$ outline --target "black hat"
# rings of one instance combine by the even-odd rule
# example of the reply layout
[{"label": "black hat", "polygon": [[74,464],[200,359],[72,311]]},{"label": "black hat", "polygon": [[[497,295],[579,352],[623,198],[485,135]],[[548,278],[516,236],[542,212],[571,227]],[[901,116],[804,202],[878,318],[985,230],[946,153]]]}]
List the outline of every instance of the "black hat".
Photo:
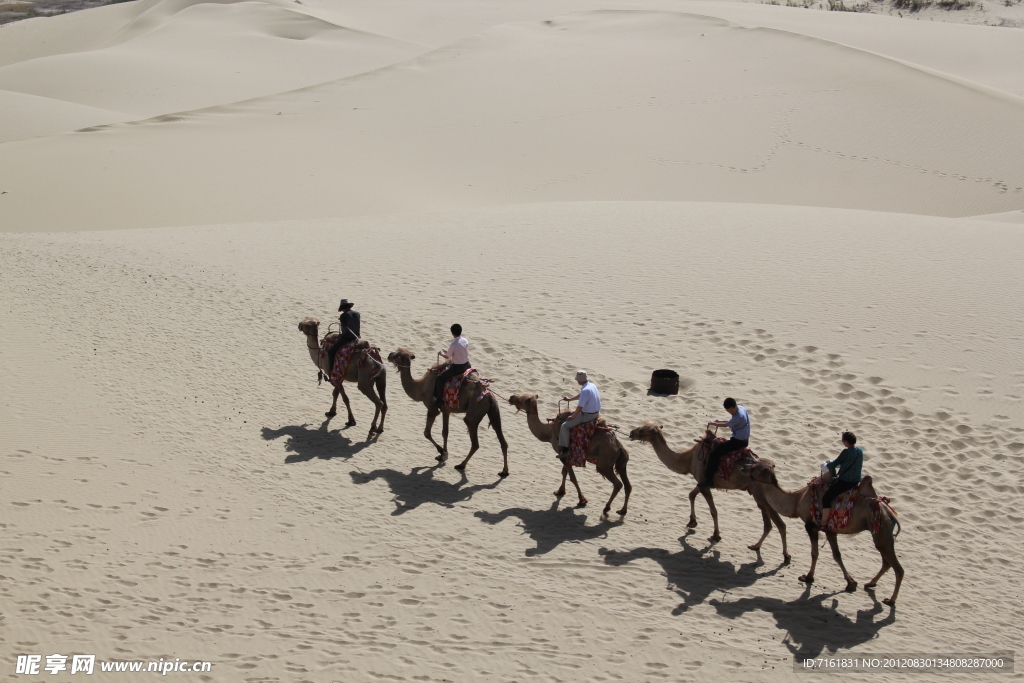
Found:
[{"label": "black hat", "polygon": [[348,308],[352,308],[354,305],[354,303],[350,302],[346,299],[341,299],[338,310],[340,312]]}]

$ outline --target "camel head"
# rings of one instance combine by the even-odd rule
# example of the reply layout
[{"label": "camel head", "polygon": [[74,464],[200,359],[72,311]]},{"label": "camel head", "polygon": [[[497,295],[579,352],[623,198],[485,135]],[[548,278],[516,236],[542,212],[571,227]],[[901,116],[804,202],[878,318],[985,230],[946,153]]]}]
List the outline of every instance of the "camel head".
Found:
[{"label": "camel head", "polygon": [[311,335],[315,337],[318,335],[319,319],[308,317],[299,322],[298,327],[299,330],[308,336]]},{"label": "camel head", "polygon": [[645,421],[642,425],[632,430],[629,435],[630,440],[650,443],[656,434],[660,433],[663,428],[663,426],[652,421]]},{"label": "camel head", "polygon": [[534,394],[514,394],[508,398],[508,403],[517,408],[517,411],[524,411],[528,414],[538,414],[538,395]]},{"label": "camel head", "polygon": [[397,367],[401,368],[403,367],[407,368],[411,367],[411,361],[415,359],[415,355],[410,351],[404,348],[400,348],[388,355],[388,361]]}]

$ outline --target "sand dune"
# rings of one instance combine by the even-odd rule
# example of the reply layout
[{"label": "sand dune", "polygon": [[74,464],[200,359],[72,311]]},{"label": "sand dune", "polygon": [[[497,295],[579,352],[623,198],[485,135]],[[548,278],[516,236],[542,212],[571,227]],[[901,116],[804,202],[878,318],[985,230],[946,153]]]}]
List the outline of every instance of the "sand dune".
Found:
[{"label": "sand dune", "polygon": [[[1024,452],[1024,383],[1020,215],[1024,211],[1023,32],[743,3],[431,0],[222,2],[148,0],[0,27],[0,488],[3,496],[0,641],[10,680],[17,654],[94,653],[101,659],[213,661],[205,681],[542,681],[791,680],[794,656],[1006,652],[1021,641],[1016,575],[1024,530],[1014,507]],[[472,340],[472,359],[500,396],[535,391],[547,415],[583,366],[602,389],[605,417],[625,429],[656,419],[674,448],[685,447],[731,394],[752,410],[755,452],[774,461],[785,488],[803,486],[849,428],[859,434],[876,490],[892,499],[903,528],[895,546],[907,573],[896,610],[881,604],[894,580],[849,594],[825,547],[812,586],[799,583],[811,551],[799,520],[787,525],[792,565],[786,566],[777,530],[753,553],[761,518],[746,493],[716,494],[724,540],[711,544],[708,508],[698,505],[698,529],[685,529],[692,481],[668,471],[645,444],[626,443],[634,492],[626,519],[599,517],[610,486],[589,467],[579,474],[589,508],[553,498],[560,466],[512,410],[501,411],[512,476],[499,479],[500,451],[488,426],[465,474],[437,464],[422,431],[426,412],[405,396],[395,368],[389,370],[386,432],[364,441],[372,406],[353,389],[354,429],[323,417],[331,392],[319,385],[296,322],[311,314],[328,323],[340,296],[357,301],[365,337],[386,350],[408,346],[422,372],[459,320]],[[862,584],[879,569],[870,537],[841,538],[845,564]],[[651,370],[672,367],[686,379],[678,397],[648,395]],[[470,448],[457,420],[449,433],[453,459]]]},{"label": "sand dune", "polygon": [[134,117],[126,113],[96,108],[69,102],[4,90],[0,90],[0,108],[4,112],[0,118],[3,124],[0,128],[0,142],[50,135],[71,130],[129,120]]},{"label": "sand dune", "polygon": [[[5,182],[4,223],[14,229],[61,229],[71,209],[79,229],[331,216],[568,199],[744,201],[961,216],[1010,210],[1024,203],[1024,141],[1020,136],[1021,102],[970,87],[863,51],[771,30],[748,29],[705,17],[643,12],[599,12],[489,29],[474,38],[380,72],[225,108],[5,146],[0,152],[0,168],[20,170]],[[67,198],[63,204],[40,209],[38,176],[43,173]],[[85,172],[110,146],[119,151],[98,174]],[[139,193],[137,168],[146,163],[145,192]],[[738,65],[730,55],[759,55]],[[215,191],[217,202],[194,201]],[[54,154],[63,160],[55,173]]]},{"label": "sand dune", "polygon": [[152,17],[152,13],[162,8],[161,2],[120,31],[110,47],[85,52],[50,56],[12,64],[0,69],[0,88],[80,103],[87,106],[126,112],[136,119],[212,106],[298,88],[382,67],[423,52],[421,47],[345,29],[291,10],[263,3],[192,4]]}]

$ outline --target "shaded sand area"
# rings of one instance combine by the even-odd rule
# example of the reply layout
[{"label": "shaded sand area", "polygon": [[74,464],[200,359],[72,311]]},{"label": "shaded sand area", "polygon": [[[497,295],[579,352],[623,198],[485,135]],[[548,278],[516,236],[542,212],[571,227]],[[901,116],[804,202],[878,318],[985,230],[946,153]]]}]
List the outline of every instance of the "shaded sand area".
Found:
[{"label": "shaded sand area", "polygon": [[[168,3],[123,4],[0,28],[0,195],[0,469],[3,680],[13,680],[15,654],[92,653],[103,659],[196,659],[214,662],[204,681],[483,681],[790,680],[794,655],[1009,651],[1021,641],[1021,455],[1024,450],[1024,382],[1020,213],[1024,208],[1024,83],[1012,65],[1023,33],[966,26],[710,2],[678,3]],[[499,479],[500,451],[490,428],[464,474],[451,467],[470,447],[463,427],[453,422],[450,463],[439,467],[422,433],[425,411],[405,396],[396,369],[389,368],[386,432],[367,442],[371,403],[350,391],[357,427],[324,418],[331,392],[320,386],[295,323],[310,314],[328,322],[340,296],[357,301],[365,337],[386,351],[408,346],[421,373],[458,320],[472,341],[471,359],[502,396],[533,391],[550,414],[579,366],[588,369],[603,393],[605,416],[627,430],[653,418],[680,450],[732,394],[752,411],[755,451],[774,460],[784,488],[802,486],[849,428],[859,434],[877,490],[892,499],[903,527],[895,547],[907,573],[895,610],[881,604],[894,585],[890,573],[874,592],[848,592],[825,546],[812,587],[799,583],[810,557],[801,523],[787,524],[792,564],[783,565],[778,531],[755,553],[761,518],[746,493],[717,494],[723,541],[710,545],[711,517],[698,501],[698,529],[687,533],[689,479],[667,471],[646,444],[626,443],[633,493],[627,517],[599,517],[610,486],[589,467],[579,475],[590,507],[555,500],[559,464],[511,409],[501,411],[512,475]],[[840,539],[847,567],[863,585],[880,566],[869,536]],[[647,395],[651,370],[674,367],[687,381],[678,397]]]}]

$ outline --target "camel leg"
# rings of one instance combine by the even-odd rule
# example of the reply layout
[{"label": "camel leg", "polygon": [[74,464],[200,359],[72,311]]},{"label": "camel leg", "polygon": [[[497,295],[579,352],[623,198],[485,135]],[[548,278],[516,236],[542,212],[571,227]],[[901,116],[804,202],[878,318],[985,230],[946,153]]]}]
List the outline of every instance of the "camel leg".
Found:
[{"label": "camel leg", "polygon": [[893,594],[889,598],[883,599],[882,603],[894,606],[903,577],[904,571],[895,554],[894,539],[884,531],[873,535],[874,544],[882,557],[883,565],[878,574],[864,587],[867,591],[875,588],[879,579],[892,567],[896,578]]},{"label": "camel leg", "polygon": [[[890,568],[890,564],[883,554],[882,561],[882,566],[879,572],[864,586],[865,590],[869,591],[874,589],[881,578]],[[876,547],[877,549],[877,542]]]},{"label": "camel leg", "polygon": [[344,389],[344,385],[343,382],[339,384],[338,390],[339,390],[348,414],[348,420],[345,426],[356,426],[356,421],[352,412],[349,399]]},{"label": "camel leg", "polygon": [[442,419],[442,437],[443,451],[446,456],[448,455],[447,443],[449,431],[450,417],[450,413],[446,411],[442,411],[441,415]]},{"label": "camel leg", "polygon": [[337,401],[340,394],[340,385],[334,388],[333,393],[333,399],[331,407],[328,412],[325,413],[325,416],[329,418],[334,417],[337,413]]},{"label": "camel leg", "polygon": [[[578,502],[576,506],[578,508],[582,508],[586,507],[588,500],[583,495],[580,487],[573,467],[567,464],[564,467],[563,472],[567,471],[568,475],[578,494]],[[564,492],[564,475],[563,473],[563,494]]]},{"label": "camel leg", "polygon": [[[562,473],[561,471],[562,478],[560,487],[555,491],[553,495],[557,497],[562,497],[565,493],[565,485],[566,479],[571,470],[570,466],[566,463],[563,463]],[[573,481],[575,484],[575,477],[573,477]],[[578,483],[577,486],[578,489]]]},{"label": "camel leg", "polygon": [[610,469],[608,473],[605,475],[613,485],[613,491],[602,513],[602,516],[606,516],[610,510],[612,503],[623,486],[621,482],[615,474],[614,469]]},{"label": "camel leg", "polygon": [[772,521],[765,507],[759,506],[760,511],[762,515],[763,525],[763,533],[759,540],[754,544],[748,546],[748,548],[755,551],[759,551],[764,541],[770,533],[772,528]]},{"label": "camel leg", "polygon": [[[468,414],[464,421],[466,423],[471,441],[471,447],[469,452],[463,461],[454,467],[458,470],[464,470],[471,458],[479,448],[478,430],[479,426],[479,421],[472,423]],[[447,421],[445,427],[445,434],[447,434]]]},{"label": "camel leg", "polygon": [[809,584],[814,582],[814,574],[819,552],[818,545],[818,529],[812,530],[808,527],[807,530],[811,545],[811,565],[809,571],[805,574],[798,577],[798,580]]},{"label": "camel leg", "polygon": [[432,426],[439,413],[439,409],[433,408],[435,409],[428,409],[427,421],[425,427],[424,436],[431,442],[438,452],[440,454],[435,458],[440,462],[444,462],[447,457],[447,452],[436,442],[432,436]]},{"label": "camel leg", "polygon": [[700,491],[700,487],[696,486],[689,494],[690,510],[690,518],[687,527],[691,529],[697,527],[698,523],[695,514],[695,499]]},{"label": "camel leg", "polygon": [[890,547],[890,551],[889,562],[893,568],[895,576],[895,584],[893,594],[887,599],[883,599],[883,603],[890,605],[894,605],[904,576],[904,571],[895,554],[894,548]]},{"label": "camel leg", "polygon": [[786,525],[779,514],[769,505],[767,508],[769,515],[775,525],[778,529],[781,537],[783,557],[783,564],[789,564],[791,560],[791,556],[788,554],[786,532]]},{"label": "camel leg", "polygon": [[568,463],[563,463],[561,484],[559,489],[554,492],[555,497],[562,497],[565,493],[565,482],[567,477],[569,478],[576,489],[578,496],[578,501],[577,508],[581,508],[586,507],[588,501],[583,495],[577,479],[575,475],[574,470]]},{"label": "camel leg", "polygon": [[383,407],[382,401],[379,399],[374,390],[374,385],[372,381],[369,381],[359,384],[359,390],[374,403],[375,409],[375,413],[367,436],[367,440],[373,438],[374,434],[378,433],[377,422]]},{"label": "camel leg", "polygon": [[721,537],[718,520],[717,509],[714,502],[712,493],[710,488],[704,487],[699,487],[700,492],[705,498],[709,506],[709,509],[713,519],[714,528],[712,536],[707,540],[714,542],[721,540]]},{"label": "camel leg", "polygon": [[386,400],[386,373],[381,372],[375,381],[375,387],[381,403],[380,423],[377,429],[377,433],[383,433],[384,429],[384,422],[388,408]]},{"label": "camel leg", "polygon": [[625,515],[629,511],[630,503],[630,496],[633,492],[633,484],[630,483],[630,478],[626,471],[627,462],[621,465],[616,462],[615,465],[615,470],[623,479],[623,488],[625,488],[626,499],[623,503],[623,507],[615,514]]},{"label": "camel leg", "polygon": [[509,473],[508,464],[508,445],[503,434],[499,409],[496,401],[492,401],[488,409],[488,416],[489,422],[496,435],[502,451],[504,465],[503,469],[499,474],[500,477],[507,477]]},{"label": "camel leg", "polygon": [[846,591],[851,592],[856,590],[857,583],[848,572],[842,561],[840,550],[838,545],[837,534],[826,531],[826,537],[831,547],[833,557],[841,569],[844,577],[847,582]]}]

